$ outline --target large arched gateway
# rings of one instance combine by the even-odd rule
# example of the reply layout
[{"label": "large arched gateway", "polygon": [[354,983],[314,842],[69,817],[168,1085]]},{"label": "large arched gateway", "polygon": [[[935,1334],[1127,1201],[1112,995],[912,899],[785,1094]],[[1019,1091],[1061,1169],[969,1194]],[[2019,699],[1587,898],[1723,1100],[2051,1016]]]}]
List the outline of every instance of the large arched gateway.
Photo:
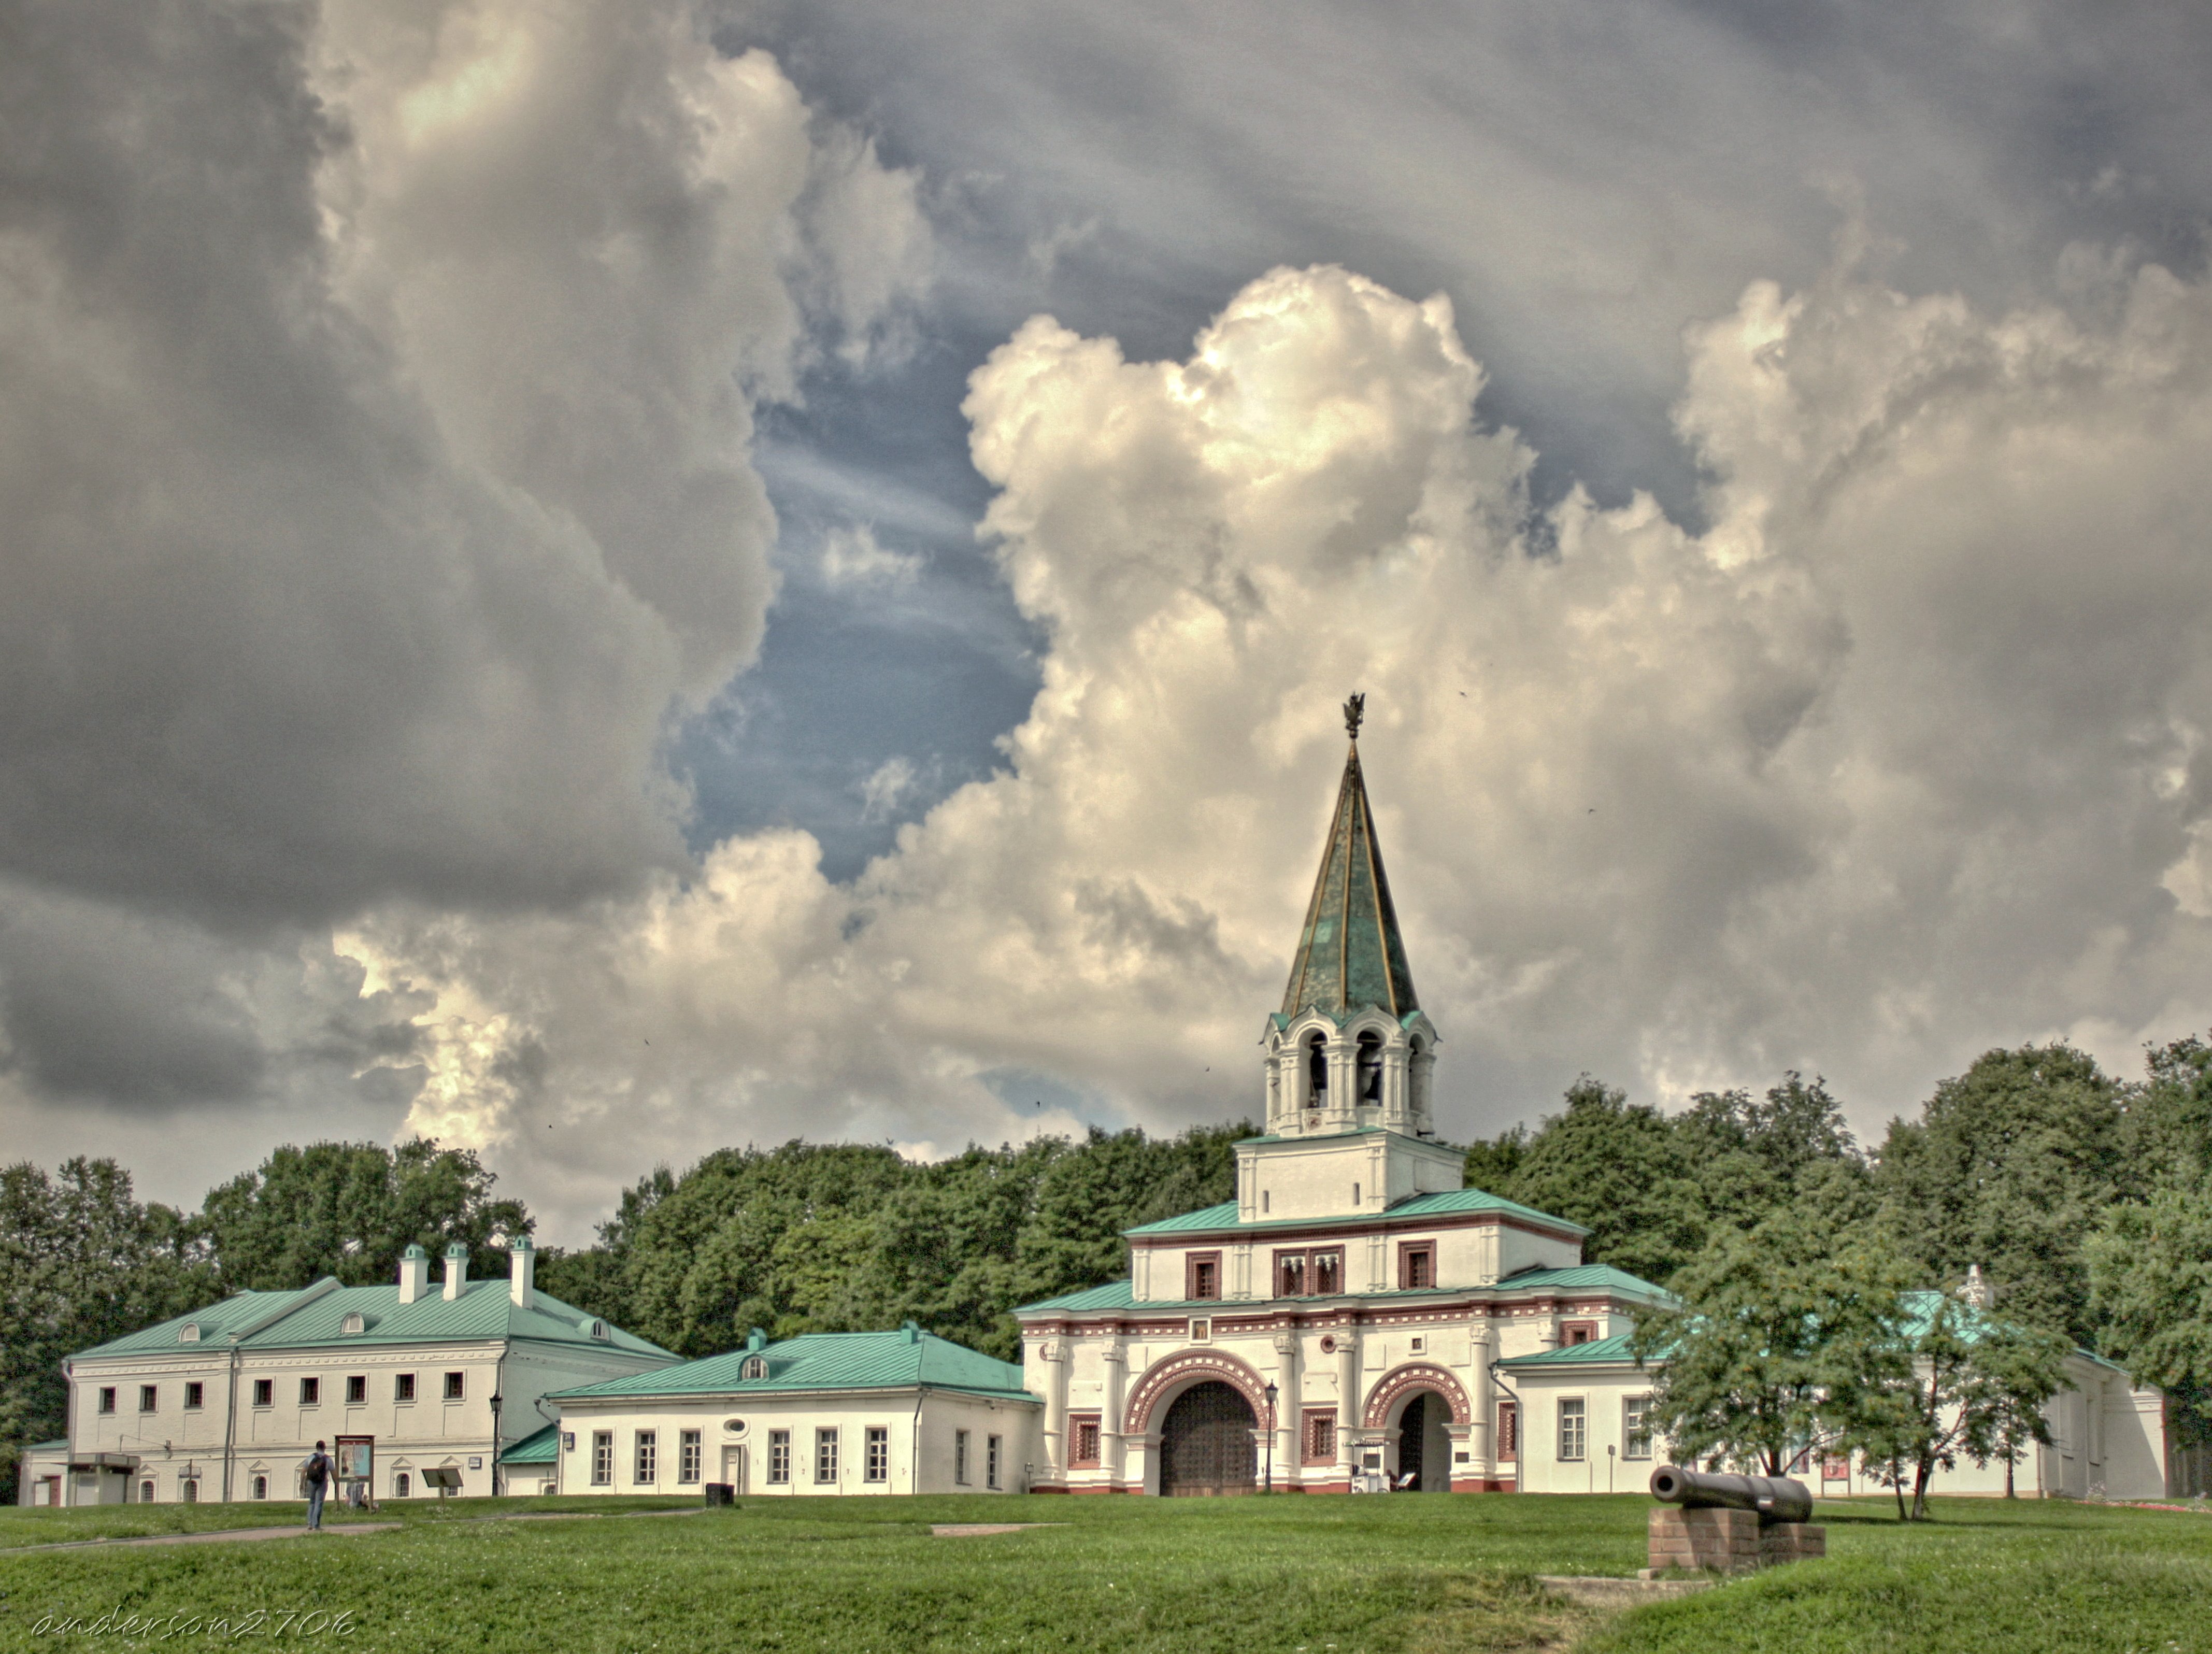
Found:
[{"label": "large arched gateway", "polygon": [[1257,1479],[1256,1420],[1243,1396],[1229,1383],[1211,1380],[1185,1389],[1169,1408],[1160,1431],[1160,1493],[1169,1496],[1203,1496],[1246,1493],[1255,1491]]}]

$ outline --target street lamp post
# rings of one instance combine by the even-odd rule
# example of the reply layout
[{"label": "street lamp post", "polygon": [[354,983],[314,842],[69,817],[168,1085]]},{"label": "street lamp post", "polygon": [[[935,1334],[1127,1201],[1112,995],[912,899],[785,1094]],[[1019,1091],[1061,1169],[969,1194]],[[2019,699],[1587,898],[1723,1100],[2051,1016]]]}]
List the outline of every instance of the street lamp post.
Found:
[{"label": "street lamp post", "polygon": [[1279,1389],[1275,1383],[1271,1382],[1266,1385],[1264,1392],[1267,1405],[1266,1462],[1267,1465],[1265,1487],[1267,1493],[1272,1493],[1272,1461],[1273,1443],[1276,1432],[1276,1419]]}]

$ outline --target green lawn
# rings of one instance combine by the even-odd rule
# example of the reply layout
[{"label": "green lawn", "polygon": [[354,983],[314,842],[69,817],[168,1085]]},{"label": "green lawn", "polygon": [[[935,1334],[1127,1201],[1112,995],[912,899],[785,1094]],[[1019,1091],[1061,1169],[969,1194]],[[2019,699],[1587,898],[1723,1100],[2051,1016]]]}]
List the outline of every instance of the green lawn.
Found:
[{"label": "green lawn", "polygon": [[[2110,1651],[2112,1654],[2212,1654],[2212,1517],[2036,1503],[1942,1501],[1937,1523],[1902,1529],[1874,1505],[1825,1507],[1832,1556],[1606,1621],[1546,1597],[1530,1582],[1534,1573],[1630,1573],[1641,1561],[1646,1499],[1435,1496],[1180,1501],[1005,1498],[745,1500],[734,1511],[636,1519],[524,1522],[475,1519],[513,1511],[652,1509],[650,1501],[457,1501],[386,1508],[404,1524],[395,1533],[246,1544],[0,1554],[0,1646],[148,1646],[153,1640],[37,1633],[46,1615],[241,1616],[255,1611],[349,1610],[353,1647],[489,1651],[769,1650],[848,1654],[928,1650],[1285,1651],[1284,1654],[1576,1646],[1597,1651]],[[16,1514],[0,1521],[0,1544],[76,1536],[128,1515],[214,1526],[234,1515],[255,1526],[296,1505]],[[996,1519],[1065,1524],[987,1538],[933,1539],[928,1523]],[[267,1619],[244,1642],[334,1640],[269,1634]],[[209,1645],[205,1626],[173,1643]]]}]

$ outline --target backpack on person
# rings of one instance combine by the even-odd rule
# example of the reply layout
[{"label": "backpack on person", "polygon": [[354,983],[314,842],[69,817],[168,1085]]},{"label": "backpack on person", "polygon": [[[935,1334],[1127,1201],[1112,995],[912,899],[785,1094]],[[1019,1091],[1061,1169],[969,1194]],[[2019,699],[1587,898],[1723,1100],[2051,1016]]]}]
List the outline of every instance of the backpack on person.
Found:
[{"label": "backpack on person", "polygon": [[319,1451],[310,1457],[306,1467],[306,1480],[310,1489],[321,1488],[325,1483],[329,1477],[330,1462],[325,1454]]}]

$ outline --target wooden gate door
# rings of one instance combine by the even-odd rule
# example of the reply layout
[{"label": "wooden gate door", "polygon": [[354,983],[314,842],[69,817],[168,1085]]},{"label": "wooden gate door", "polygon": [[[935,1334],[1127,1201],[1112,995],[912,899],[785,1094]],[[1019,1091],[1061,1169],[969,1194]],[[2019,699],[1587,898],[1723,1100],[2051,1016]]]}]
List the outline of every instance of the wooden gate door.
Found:
[{"label": "wooden gate door", "polygon": [[1171,1405],[1162,1428],[1161,1492],[1167,1496],[1202,1496],[1249,1493],[1255,1490],[1257,1463],[1255,1414],[1240,1393],[1228,1383],[1209,1380],[1186,1391]]}]

